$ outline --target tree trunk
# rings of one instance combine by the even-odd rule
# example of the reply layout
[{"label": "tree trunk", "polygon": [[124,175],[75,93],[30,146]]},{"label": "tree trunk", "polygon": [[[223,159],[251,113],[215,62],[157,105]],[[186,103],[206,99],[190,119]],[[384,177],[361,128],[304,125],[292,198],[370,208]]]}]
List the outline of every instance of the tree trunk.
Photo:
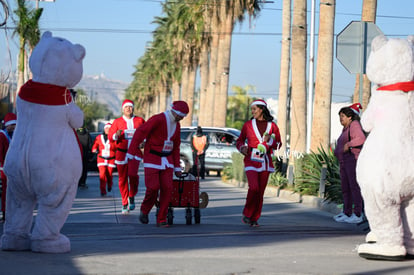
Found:
[{"label": "tree trunk", "polygon": [[180,99],[180,85],[179,81],[175,80],[173,80],[172,87],[172,101],[175,101]]},{"label": "tree trunk", "polygon": [[290,57],[291,31],[290,32],[291,24],[291,0],[283,0],[282,27],[282,39],[281,46],[280,69],[279,92],[278,110],[277,123],[279,128],[282,141],[282,146],[279,152],[283,157],[286,151],[287,141],[287,113],[289,85]]},{"label": "tree trunk", "polygon": [[168,94],[166,84],[163,80],[159,86],[159,95],[160,99],[159,108],[160,109],[159,112],[163,112],[166,110],[167,106],[167,100]]},{"label": "tree trunk", "polygon": [[311,147],[312,151],[317,152],[318,148],[321,147],[328,153],[330,143],[331,115],[332,86],[333,72],[333,57],[335,10],[336,0],[327,0],[323,3],[320,3],[319,25],[318,46],[317,67],[316,71],[315,92],[313,115]]},{"label": "tree trunk", "polygon": [[[210,109],[213,110],[215,109],[215,97],[216,81],[217,62],[218,56],[219,34],[219,20],[217,17],[213,17],[211,30],[212,30],[210,58],[209,67],[208,83],[206,97],[206,106],[209,106]],[[212,126],[213,122],[214,112],[205,112],[205,119],[202,123],[202,125],[207,126]]]},{"label": "tree trunk", "polygon": [[[356,81],[354,93],[353,102],[359,102],[361,103],[363,108],[367,108],[366,107],[369,101],[371,93],[371,84],[369,80],[365,74],[363,75],[362,98],[362,102],[360,102],[360,95],[359,97],[360,89],[360,74],[356,74]],[[377,0],[363,0],[362,15],[362,21],[375,23],[376,22]]]},{"label": "tree trunk", "polygon": [[187,97],[185,101],[186,101],[189,107],[189,112],[187,116],[182,120],[181,125],[184,126],[191,126],[193,117],[194,105],[195,84],[196,80],[196,66],[194,65],[190,67],[188,71],[188,78],[187,93]]},{"label": "tree trunk", "polygon": [[19,41],[20,45],[18,59],[18,72],[17,85],[16,89],[15,94],[13,97],[13,111],[17,110],[16,109],[16,103],[17,95],[20,89],[23,85],[24,83],[25,71],[25,57],[26,57],[25,53],[25,49],[24,47],[25,43],[23,38],[20,38]]},{"label": "tree trunk", "polygon": [[206,114],[210,112],[211,111],[211,107],[207,107],[206,103],[207,101],[207,92],[208,82],[209,70],[208,45],[204,44],[202,47],[201,51],[200,66],[199,65],[200,71],[200,93],[199,97],[200,99],[199,104],[198,121],[198,125],[204,126]]},{"label": "tree trunk", "polygon": [[218,93],[216,93],[216,99],[218,99],[216,105],[218,112],[216,112],[213,125],[217,127],[226,127],[226,121],[228,92],[229,74],[230,70],[231,50],[232,34],[234,23],[233,12],[232,8],[226,15],[224,22],[223,20],[221,36],[222,38],[219,45],[221,55],[218,55],[221,57],[218,64],[219,70],[217,71],[218,75],[217,79],[220,79],[218,89]]},{"label": "tree trunk", "polygon": [[293,10],[292,41],[292,87],[291,116],[291,132],[290,147],[293,159],[305,152],[306,148],[306,79],[306,64],[307,58],[306,54],[307,38],[307,25],[306,20],[307,4],[307,0],[295,0]]}]

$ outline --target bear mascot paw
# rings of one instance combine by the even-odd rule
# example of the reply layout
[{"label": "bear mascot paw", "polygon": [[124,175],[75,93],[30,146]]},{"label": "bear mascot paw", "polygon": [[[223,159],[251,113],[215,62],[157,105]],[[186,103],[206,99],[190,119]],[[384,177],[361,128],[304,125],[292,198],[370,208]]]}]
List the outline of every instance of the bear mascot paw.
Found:
[{"label": "bear mascot paw", "polygon": [[[82,62],[85,55],[85,50],[83,46],[69,42],[68,40],[52,36],[51,32],[45,32],[31,54],[29,65],[34,77],[24,84],[20,90],[16,102],[18,123],[5,160],[4,171],[8,179],[8,184],[6,206],[6,218],[3,234],[1,238],[1,249],[11,251],[30,250],[34,252],[55,253],[65,253],[70,251],[70,242],[68,238],[59,233],[67,218],[76,194],[78,182],[82,172],[81,152],[74,129],[81,127],[83,123],[83,113],[74,102],[69,89],[74,87],[81,80],[83,72]],[[37,214],[33,221],[33,212],[37,205]]]},{"label": "bear mascot paw", "polygon": [[366,69],[367,76],[374,85],[369,103],[361,118],[361,123],[364,130],[369,133],[357,163],[357,178],[365,204],[365,213],[369,223],[371,231],[366,238],[367,242],[358,246],[358,254],[362,257],[369,259],[390,260],[401,260],[414,255],[414,171],[413,167],[414,157],[414,37],[410,36],[406,39],[389,39],[382,35],[373,39]]}]

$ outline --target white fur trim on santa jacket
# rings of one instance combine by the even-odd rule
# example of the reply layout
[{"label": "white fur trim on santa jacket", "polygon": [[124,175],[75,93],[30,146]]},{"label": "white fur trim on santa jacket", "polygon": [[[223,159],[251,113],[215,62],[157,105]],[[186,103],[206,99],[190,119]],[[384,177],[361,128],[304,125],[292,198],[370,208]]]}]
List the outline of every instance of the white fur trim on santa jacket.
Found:
[{"label": "white fur trim on santa jacket", "polygon": [[[126,154],[131,142],[132,136],[128,136],[128,132],[133,133],[139,127],[145,123],[145,121],[143,118],[135,116],[130,119],[128,119],[123,116],[114,120],[110,129],[109,128],[108,136],[109,140],[113,143],[116,149],[116,157],[115,164],[127,164],[128,160]],[[122,130],[122,135],[117,139],[115,134],[118,130]]]},{"label": "white fur trim on santa jacket", "polygon": [[[174,121],[170,115],[170,111],[166,111],[166,112],[155,115],[149,119],[146,123],[136,130],[135,134],[132,140],[131,145],[128,151],[129,156],[143,158],[145,168],[165,169],[167,167],[172,168],[176,171],[181,171],[179,162],[180,160],[180,124]],[[139,146],[144,140],[146,139],[144,150],[145,153],[143,157]],[[166,149],[167,145],[171,143],[172,147]],[[167,151],[171,149],[169,153]]]},{"label": "white fur trim on santa jacket", "polygon": [[[260,172],[265,171],[274,172],[274,166],[272,160],[272,156],[273,150],[280,148],[281,144],[281,140],[279,130],[277,126],[274,122],[268,122],[266,131],[271,135],[274,134],[275,138],[271,138],[268,143],[264,143],[262,136],[259,132],[255,118],[246,122],[243,126],[239,137],[236,144],[238,150],[240,151],[243,146],[248,146],[248,155],[244,157],[245,172],[251,170]],[[264,162],[253,161],[251,158],[252,149],[257,147],[259,144],[262,144],[266,147],[267,151],[264,157]]]}]

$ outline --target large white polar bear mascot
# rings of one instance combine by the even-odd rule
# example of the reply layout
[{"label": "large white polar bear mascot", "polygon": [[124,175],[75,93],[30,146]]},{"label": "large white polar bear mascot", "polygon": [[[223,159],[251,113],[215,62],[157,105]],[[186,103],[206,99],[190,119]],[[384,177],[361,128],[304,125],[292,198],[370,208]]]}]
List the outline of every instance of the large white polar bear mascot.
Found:
[{"label": "large white polar bear mascot", "polygon": [[370,243],[361,244],[358,249],[358,254],[362,257],[370,259],[401,260],[414,254],[414,110],[414,51],[413,47],[414,37],[410,36],[406,39],[388,39],[384,36],[377,36],[372,42],[370,55],[367,64],[366,72],[369,79],[374,84],[370,101],[361,118],[363,128],[369,135],[360,154],[357,164],[357,178],[360,185],[365,205],[365,211],[371,230],[367,237]]},{"label": "large white polar bear mascot", "polygon": [[[5,162],[4,171],[8,178],[8,184],[6,204],[7,211],[3,234],[1,238],[1,249],[15,251],[24,250],[31,250],[35,252],[56,253],[70,252],[70,240],[59,232],[66,220],[77,192],[78,181],[81,175],[82,167],[81,152],[74,129],[81,127],[83,123],[83,113],[73,101],[69,89],[73,87],[81,80],[83,69],[82,61],[85,55],[85,50],[83,46],[73,44],[67,40],[55,37],[49,32],[45,32],[32,53],[29,63],[34,78],[23,85],[20,90],[17,99],[17,112],[18,122]],[[33,212],[37,204],[37,215],[32,229]]]}]

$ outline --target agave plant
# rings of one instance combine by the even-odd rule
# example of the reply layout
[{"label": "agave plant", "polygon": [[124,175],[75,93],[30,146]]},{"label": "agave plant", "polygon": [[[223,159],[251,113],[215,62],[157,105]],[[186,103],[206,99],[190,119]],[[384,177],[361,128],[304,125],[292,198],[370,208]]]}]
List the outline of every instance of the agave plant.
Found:
[{"label": "agave plant", "polygon": [[230,180],[234,178],[233,173],[233,169],[232,165],[228,164],[225,164],[222,173],[222,179],[225,181]]},{"label": "agave plant", "polygon": [[280,172],[275,172],[270,174],[269,180],[268,184],[274,186],[281,188],[279,189],[284,189],[287,187],[288,183],[288,179]]},{"label": "agave plant", "polygon": [[342,196],[339,171],[339,164],[337,159],[331,150],[327,152],[322,148],[320,146],[317,153],[313,152],[305,154],[303,158],[297,160],[295,179],[295,191],[303,195],[318,195],[320,186],[321,174],[323,168],[326,168],[325,195],[325,199],[338,203],[342,203]]}]

